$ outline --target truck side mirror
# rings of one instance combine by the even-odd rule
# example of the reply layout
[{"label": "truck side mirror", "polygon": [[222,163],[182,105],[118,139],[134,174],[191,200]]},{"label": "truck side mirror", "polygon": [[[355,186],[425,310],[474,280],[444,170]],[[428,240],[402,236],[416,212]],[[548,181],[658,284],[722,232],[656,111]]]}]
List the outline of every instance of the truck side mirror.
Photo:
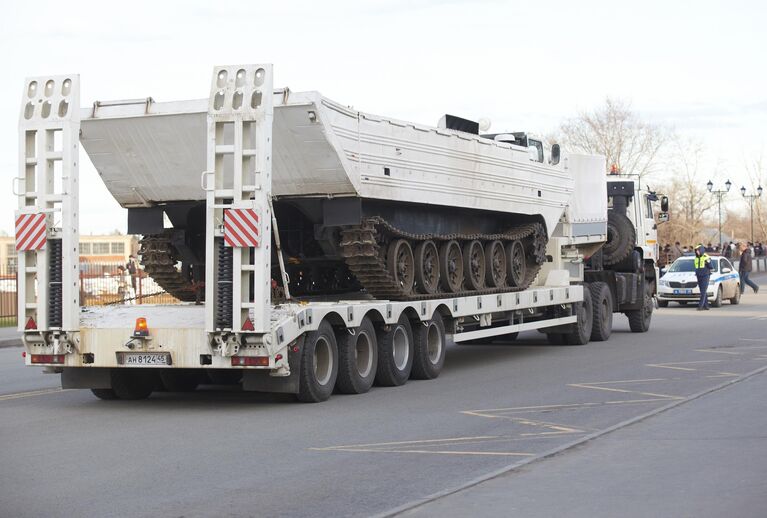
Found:
[{"label": "truck side mirror", "polygon": [[669,216],[668,212],[660,212],[662,213],[658,213],[658,223],[664,223],[669,221]]},{"label": "truck side mirror", "polygon": [[557,165],[560,161],[560,145],[558,144],[553,144],[551,148],[550,164],[555,165]]},{"label": "truck side mirror", "polygon": [[662,196],[661,199],[661,211],[664,212],[668,212],[669,208],[669,200],[667,196]]}]

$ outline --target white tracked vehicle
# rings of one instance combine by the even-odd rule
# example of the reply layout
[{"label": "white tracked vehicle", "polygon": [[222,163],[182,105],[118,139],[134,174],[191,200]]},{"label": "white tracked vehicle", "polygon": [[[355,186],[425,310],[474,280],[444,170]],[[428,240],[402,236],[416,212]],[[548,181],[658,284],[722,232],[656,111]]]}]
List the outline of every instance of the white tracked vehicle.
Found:
[{"label": "white tracked vehicle", "polygon": [[[273,88],[271,65],[215,66],[208,99],[159,103],[150,98],[96,103],[81,110],[78,75],[33,78],[26,80],[20,120],[20,170],[13,186],[18,197],[17,244],[19,251],[19,325],[24,334],[27,362],[61,374],[64,388],[90,388],[101,398],[143,399],[156,389],[189,390],[201,383],[232,381],[249,390],[296,393],[303,402],[327,400],[334,388],[346,393],[364,393],[374,384],[399,385],[411,378],[435,378],[443,365],[448,334],[458,343],[515,337],[519,331],[538,329],[556,343],[579,344],[610,337],[613,311],[627,314],[633,331],[648,330],[657,275],[652,251],[637,244],[636,220],[623,221],[637,202],[652,203],[654,196],[625,183],[608,189],[602,156],[564,155],[523,133],[481,135],[475,122],[447,115],[436,128],[369,115],[343,106],[315,93]],[[128,210],[128,233],[142,234],[141,259],[147,272],[166,290],[187,303],[80,308],[78,294],[78,151],[80,142],[115,199]]]}]

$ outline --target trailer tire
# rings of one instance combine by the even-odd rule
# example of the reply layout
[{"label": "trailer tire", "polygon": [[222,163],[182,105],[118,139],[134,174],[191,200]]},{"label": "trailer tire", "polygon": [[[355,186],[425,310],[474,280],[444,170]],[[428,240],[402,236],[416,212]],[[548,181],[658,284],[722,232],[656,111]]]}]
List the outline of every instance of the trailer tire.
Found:
[{"label": "trailer tire", "polygon": [[102,400],[115,400],[119,399],[115,393],[113,389],[94,388],[90,390],[96,397]]},{"label": "trailer tire", "polygon": [[608,234],[607,241],[602,248],[603,253],[602,260],[605,265],[613,265],[618,263],[628,256],[634,249],[634,245],[636,241],[636,234],[634,226],[631,221],[626,215],[609,209],[608,213],[607,234]]},{"label": "trailer tire", "polygon": [[591,335],[591,340],[596,341],[607,341],[611,334],[613,322],[613,305],[612,294],[608,285],[604,282],[593,282],[588,286],[591,293],[593,312],[593,319]]},{"label": "trailer tire", "polygon": [[196,390],[200,382],[201,374],[198,370],[178,369],[171,369],[160,372],[160,379],[165,390],[169,392],[190,392]]},{"label": "trailer tire", "polygon": [[111,372],[111,377],[112,389],[119,399],[128,400],[139,400],[148,398],[151,394],[157,382],[156,372],[149,372],[145,369],[114,368]]},{"label": "trailer tire", "polygon": [[369,318],[365,317],[361,322],[360,326],[351,330],[342,330],[337,338],[339,363],[336,387],[339,392],[349,394],[361,394],[367,392],[373,384],[376,375],[378,359],[378,349],[375,329]]},{"label": "trailer tire", "polygon": [[416,379],[433,379],[439,376],[444,364],[446,348],[445,326],[440,315],[436,312],[431,320],[416,323],[413,333],[414,341],[414,355],[411,378]]},{"label": "trailer tire", "polygon": [[329,322],[323,320],[317,330],[307,334],[301,354],[301,362],[299,372],[299,391],[296,398],[303,402],[319,402],[327,400],[332,394],[338,374],[338,349],[335,334]]},{"label": "trailer tire", "polygon": [[630,330],[635,333],[641,333],[649,331],[653,308],[653,301],[651,296],[645,291],[643,304],[641,309],[626,311],[625,313],[629,322]]},{"label": "trailer tire", "polygon": [[593,318],[593,307],[591,293],[588,284],[584,284],[583,297],[583,301],[575,304],[575,313],[577,316],[577,320],[573,327],[573,331],[564,335],[565,340],[568,345],[584,345],[588,343],[592,334]]},{"label": "trailer tire", "polygon": [[414,344],[412,328],[408,317],[403,313],[396,324],[387,326],[388,330],[380,329],[377,335],[378,347],[378,362],[375,379],[376,384],[382,386],[400,386],[406,383],[412,370],[414,354]]}]

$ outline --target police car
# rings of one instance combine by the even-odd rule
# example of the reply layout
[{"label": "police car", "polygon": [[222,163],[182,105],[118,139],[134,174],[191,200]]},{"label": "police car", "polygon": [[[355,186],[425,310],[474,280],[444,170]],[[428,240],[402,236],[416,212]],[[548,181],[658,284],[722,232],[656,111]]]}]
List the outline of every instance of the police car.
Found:
[{"label": "police car", "polygon": [[[700,295],[695,274],[694,261],[694,256],[684,256],[675,260],[658,282],[657,300],[660,307],[667,307],[670,301],[677,302],[681,305],[685,305],[689,302],[698,302]],[[707,291],[709,302],[713,307],[720,307],[724,300],[729,300],[731,304],[738,304],[740,300],[740,280],[739,275],[729,260],[723,257],[714,256],[709,258],[713,267]]]}]

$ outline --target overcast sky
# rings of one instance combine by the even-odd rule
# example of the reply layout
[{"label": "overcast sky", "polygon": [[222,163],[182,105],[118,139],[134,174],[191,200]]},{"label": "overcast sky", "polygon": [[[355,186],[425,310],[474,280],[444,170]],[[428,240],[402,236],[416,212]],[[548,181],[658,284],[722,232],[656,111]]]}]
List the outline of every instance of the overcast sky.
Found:
[{"label": "overcast sky", "polygon": [[[721,164],[720,184],[729,177],[737,187],[747,182],[743,160],[767,152],[767,32],[764,28],[767,4],[758,1],[696,2],[481,1],[395,0],[378,1],[204,2],[189,1],[69,2],[37,0],[3,5],[0,21],[0,59],[4,76],[0,84],[0,169],[4,178],[0,194],[0,229],[11,232],[15,199],[10,192],[11,178],[17,175],[17,124],[25,76],[80,73],[82,106],[101,100],[151,97],[159,101],[206,97],[213,65],[268,62],[275,65],[275,86],[288,86],[293,90],[316,90],[333,99],[365,111],[432,125],[446,112],[473,118],[488,117],[494,122],[491,131],[525,130],[547,134],[564,119],[601,104],[607,95],[631,101],[632,107],[648,120],[674,127],[680,134],[702,139],[707,149],[706,165]],[[86,157],[81,164],[81,232],[97,233],[126,228],[126,216],[106,191]],[[732,193],[730,204],[734,210],[744,203]]]}]

